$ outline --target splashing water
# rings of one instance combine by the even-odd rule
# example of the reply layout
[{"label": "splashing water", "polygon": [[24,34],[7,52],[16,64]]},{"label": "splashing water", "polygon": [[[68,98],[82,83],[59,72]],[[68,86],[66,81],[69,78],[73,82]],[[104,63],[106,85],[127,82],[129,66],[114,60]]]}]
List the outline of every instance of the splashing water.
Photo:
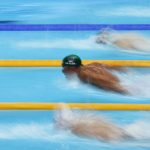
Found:
[{"label": "splashing water", "polygon": [[55,81],[55,86],[57,86],[62,89],[75,91],[76,93],[77,91],[78,95],[85,93],[86,93],[86,97],[87,95],[92,96],[99,96],[104,93],[104,91],[92,85],[88,84],[86,84],[80,81],[80,79],[76,76],[78,75],[73,75],[69,77],[69,81],[68,78],[65,80],[60,80],[62,79]]},{"label": "splashing water", "polygon": [[146,37],[145,37],[142,35],[135,33],[120,33],[115,31],[109,30],[105,30],[101,32],[97,37],[96,42],[100,44],[105,44],[113,46],[115,46],[126,52],[133,53],[139,53],[146,54],[150,54],[150,38]]},{"label": "splashing water", "polygon": [[125,131],[130,135],[137,140],[146,140],[150,139],[150,121],[142,120],[141,121],[137,121],[134,123],[130,124],[126,126],[125,127]]},{"label": "splashing water", "polygon": [[[15,46],[21,48],[19,47],[24,48],[37,48],[35,49],[40,48],[58,48],[63,49],[63,48],[67,49],[65,48],[78,49],[83,49],[90,50],[97,49],[100,47],[95,43],[95,39],[96,37],[94,36],[89,36],[88,38],[76,39],[68,39],[70,38],[63,39],[43,40],[45,41],[41,40],[37,40],[23,41],[17,41],[19,42],[15,43]],[[14,43],[13,44],[14,46]]]},{"label": "splashing water", "polygon": [[150,96],[150,73],[144,74],[136,72],[128,71],[130,72],[124,73],[117,73],[117,75],[119,78],[121,82],[121,85],[127,89],[131,95],[132,96],[134,96],[136,98],[149,98]]},{"label": "splashing water", "polygon": [[57,139],[61,139],[66,138],[64,137],[68,135],[63,133],[64,132],[59,132],[59,133],[55,131],[52,123],[50,124],[42,124],[34,123],[30,123],[28,124],[0,124],[0,139],[38,139],[42,140],[55,141]]}]

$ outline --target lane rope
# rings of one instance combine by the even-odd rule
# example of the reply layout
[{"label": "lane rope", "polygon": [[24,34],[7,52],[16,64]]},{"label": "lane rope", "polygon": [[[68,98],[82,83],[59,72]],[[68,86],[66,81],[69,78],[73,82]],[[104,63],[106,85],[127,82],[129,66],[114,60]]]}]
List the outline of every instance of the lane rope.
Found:
[{"label": "lane rope", "polygon": [[150,24],[0,24],[0,31],[87,31],[100,30],[106,28],[116,30],[150,30]]},{"label": "lane rope", "polygon": [[[146,111],[150,111],[150,104],[115,104],[107,103],[103,104],[99,103],[66,103],[71,109],[75,109],[90,110],[114,110],[130,111],[128,110],[132,111],[135,110],[133,111],[141,110]],[[22,102],[1,102],[0,105],[0,110],[54,110],[62,108],[62,104],[60,103],[44,103]]]},{"label": "lane rope", "polygon": [[[62,63],[62,60],[0,60],[0,67],[60,67]],[[83,60],[83,63],[84,65],[87,64],[94,62],[98,62],[104,64],[114,67],[150,67],[150,60]]]}]

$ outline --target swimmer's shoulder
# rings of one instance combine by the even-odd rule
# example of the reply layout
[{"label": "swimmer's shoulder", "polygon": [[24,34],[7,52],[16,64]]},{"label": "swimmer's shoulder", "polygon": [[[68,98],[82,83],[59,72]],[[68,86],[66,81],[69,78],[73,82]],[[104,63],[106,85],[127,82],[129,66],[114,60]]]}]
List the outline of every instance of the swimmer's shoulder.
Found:
[{"label": "swimmer's shoulder", "polygon": [[109,72],[107,71],[107,67],[104,67],[106,66],[100,63],[94,62],[83,66],[80,68],[80,73],[79,71],[78,75],[81,79],[96,80],[99,78],[101,78],[101,76],[105,75],[107,76]]},{"label": "swimmer's shoulder", "polygon": [[89,64],[83,66],[83,68],[94,67],[105,68],[109,67],[107,65],[102,63],[97,62],[93,62]]}]

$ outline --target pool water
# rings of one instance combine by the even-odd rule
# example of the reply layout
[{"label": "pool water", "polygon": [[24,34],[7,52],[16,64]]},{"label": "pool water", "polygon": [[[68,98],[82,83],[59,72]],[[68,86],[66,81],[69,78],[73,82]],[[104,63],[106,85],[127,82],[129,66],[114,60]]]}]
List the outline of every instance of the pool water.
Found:
[{"label": "pool water", "polygon": [[[118,125],[126,129],[137,138],[134,140],[120,141],[106,143],[106,142],[78,137],[67,131],[57,130],[54,124],[54,119],[56,111],[0,111],[0,147],[4,150],[14,150],[18,149],[29,150],[59,150],[81,149],[89,150],[93,149],[97,150],[102,149],[119,150],[132,149],[143,150],[150,149],[149,139],[150,141],[149,112],[139,111],[91,111],[110,119]],[[101,90],[87,84],[82,83],[75,77],[68,81],[65,77],[60,68],[39,68],[0,68],[0,102],[78,102],[123,103],[142,103],[149,104],[150,94],[150,68],[128,68],[126,72],[122,73],[114,72],[120,79],[122,84],[131,91],[132,94],[127,96]],[[92,1],[88,0],[69,0],[57,0],[53,1],[47,0],[40,1],[18,0],[13,1],[7,0],[0,3],[0,17],[2,21],[9,20],[15,21],[19,24],[74,24],[97,24],[150,24],[149,8],[150,2],[147,0],[134,0],[130,1],[126,0],[112,0],[102,1],[96,0]],[[3,31],[0,35],[0,59],[63,59],[66,55],[73,54],[77,54],[83,59],[110,59],[149,60],[150,53],[138,53],[123,51],[119,48],[113,46],[99,45],[95,43],[95,36],[100,31],[42,31],[26,31],[16,32],[18,31],[9,32]],[[150,39],[150,31],[140,30],[142,31],[131,31],[141,35]],[[130,31],[115,31],[121,33]]]},{"label": "pool water", "polygon": [[141,24],[142,23],[150,23],[149,18],[150,17],[149,12],[149,8],[150,4],[148,0],[131,0],[133,1],[125,0],[112,0],[102,1],[96,0],[92,1],[88,0],[75,0],[77,1],[69,0],[62,0],[64,1],[57,0],[53,1],[47,0],[39,1],[41,0],[32,1],[28,0],[24,0],[20,1],[18,0],[10,1],[12,0],[8,0],[6,1],[2,1],[1,3],[0,18],[3,20],[13,20],[18,21],[18,23],[22,22],[27,23],[53,23],[51,24],[59,23],[57,24],[64,23],[111,23],[117,24],[122,23],[129,23],[133,24],[137,23]]}]

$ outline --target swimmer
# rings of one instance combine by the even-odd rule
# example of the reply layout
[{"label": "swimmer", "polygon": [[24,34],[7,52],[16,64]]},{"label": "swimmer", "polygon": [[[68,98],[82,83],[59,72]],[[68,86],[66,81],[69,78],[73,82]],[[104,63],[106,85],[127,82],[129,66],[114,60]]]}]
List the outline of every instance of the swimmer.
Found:
[{"label": "swimmer", "polygon": [[81,137],[85,137],[90,138],[107,141],[114,141],[126,139],[131,138],[133,138],[129,135],[128,135],[126,131],[120,127],[97,115],[85,113],[72,112],[66,105],[62,105],[62,110],[61,108],[57,114],[56,113],[55,119],[56,127],[65,130],[69,130],[74,134]]},{"label": "swimmer", "polygon": [[128,94],[128,92],[125,88],[120,85],[120,81],[119,80],[116,76],[112,74],[111,69],[114,69],[106,65],[99,63],[93,63],[85,65],[82,65],[81,59],[76,55],[69,55],[64,58],[62,64],[63,70],[62,70],[64,74],[68,77],[75,74],[79,77],[80,80],[86,83],[89,83],[98,87],[102,89],[111,91],[116,92],[123,94]]},{"label": "swimmer", "polygon": [[122,33],[114,32],[107,30],[102,31],[100,34],[99,33],[96,39],[96,43],[101,44],[111,45],[119,47],[129,52],[150,52],[150,39],[143,37],[141,35],[134,33]]}]

